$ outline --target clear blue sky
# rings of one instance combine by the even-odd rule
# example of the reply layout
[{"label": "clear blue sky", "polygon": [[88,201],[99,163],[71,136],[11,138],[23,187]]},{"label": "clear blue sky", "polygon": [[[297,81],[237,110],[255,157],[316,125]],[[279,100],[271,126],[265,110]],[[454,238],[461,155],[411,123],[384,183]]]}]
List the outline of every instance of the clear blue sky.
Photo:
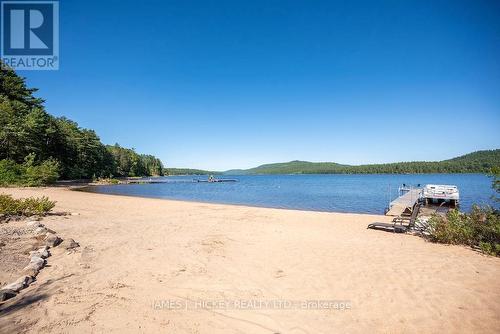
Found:
[{"label": "clear blue sky", "polygon": [[60,5],[60,71],[22,71],[31,86],[38,87],[50,113],[75,120],[83,127],[95,129],[104,143],[133,147],[140,152],[158,155],[167,166],[215,169],[246,168],[264,163],[294,160],[327,161],[355,164],[415,160],[441,160],[476,150],[500,148],[500,1],[400,1],[275,1],[167,1],[77,1],[61,0]]}]

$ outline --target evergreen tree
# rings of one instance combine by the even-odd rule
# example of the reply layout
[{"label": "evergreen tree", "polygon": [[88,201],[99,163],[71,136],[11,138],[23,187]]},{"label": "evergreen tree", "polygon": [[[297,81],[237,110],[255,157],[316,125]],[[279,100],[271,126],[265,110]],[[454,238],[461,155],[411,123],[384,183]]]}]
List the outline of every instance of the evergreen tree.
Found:
[{"label": "evergreen tree", "polygon": [[139,155],[133,150],[122,148],[116,145],[111,149],[102,144],[96,133],[92,130],[80,128],[77,123],[63,117],[55,118],[46,112],[43,105],[43,100],[34,96],[36,89],[31,89],[26,86],[25,79],[18,76],[13,70],[2,64],[0,75],[0,163],[0,179],[4,174],[5,178],[1,183],[6,184],[15,179],[17,184],[38,185],[37,174],[42,184],[55,180],[54,175],[58,175],[64,179],[76,179],[98,177],[123,176],[138,176],[161,175],[163,167],[159,159],[148,155]]}]

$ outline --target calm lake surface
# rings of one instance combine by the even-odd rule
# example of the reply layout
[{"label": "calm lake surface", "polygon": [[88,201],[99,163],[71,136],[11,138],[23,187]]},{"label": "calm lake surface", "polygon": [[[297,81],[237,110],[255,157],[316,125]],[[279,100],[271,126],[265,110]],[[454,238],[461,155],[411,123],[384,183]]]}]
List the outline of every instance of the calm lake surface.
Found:
[{"label": "calm lake surface", "polygon": [[494,193],[491,187],[491,179],[484,174],[440,174],[394,175],[365,174],[361,175],[270,175],[220,176],[219,178],[237,179],[239,182],[217,183],[197,183],[192,180],[207,180],[207,176],[177,176],[154,178],[166,182],[159,184],[146,184],[112,185],[90,187],[88,191],[103,193],[181,200],[244,205],[277,208],[332,212],[349,212],[382,214],[389,201],[397,197],[398,187],[402,184],[449,184],[458,186],[460,193],[460,210],[465,211],[470,210],[472,203],[494,205],[490,198]]}]

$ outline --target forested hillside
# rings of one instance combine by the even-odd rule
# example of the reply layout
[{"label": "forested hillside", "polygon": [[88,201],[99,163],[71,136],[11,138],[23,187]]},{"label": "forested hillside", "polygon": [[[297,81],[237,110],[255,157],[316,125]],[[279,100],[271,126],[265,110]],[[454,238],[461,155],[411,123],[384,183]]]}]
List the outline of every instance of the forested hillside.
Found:
[{"label": "forested hillside", "polygon": [[224,173],[229,174],[330,174],[334,174],[338,173],[343,174],[368,173],[394,174],[411,173],[490,173],[493,167],[500,166],[500,149],[492,150],[478,151],[455,158],[437,162],[403,162],[382,164],[352,165],[345,165],[328,162],[318,162],[294,161],[283,163],[266,164],[253,168],[245,170],[231,170]]},{"label": "forested hillside", "polygon": [[79,127],[77,123],[63,117],[57,118],[47,113],[44,107],[43,100],[34,96],[36,89],[28,88],[24,79],[20,77],[12,70],[2,65],[0,75],[0,185],[16,184],[27,185],[39,185],[53,182],[57,179],[77,179],[99,177],[122,176],[138,176],[161,175],[163,168],[161,160],[149,155],[140,155],[130,149],[126,149],[119,146],[105,146],[94,131]]}]

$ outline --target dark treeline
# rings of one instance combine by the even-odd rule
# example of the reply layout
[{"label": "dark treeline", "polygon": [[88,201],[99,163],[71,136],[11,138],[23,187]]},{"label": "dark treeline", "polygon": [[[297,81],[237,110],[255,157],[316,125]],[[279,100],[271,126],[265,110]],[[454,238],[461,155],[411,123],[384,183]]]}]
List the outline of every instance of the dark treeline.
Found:
[{"label": "dark treeline", "polygon": [[377,173],[384,174],[401,174],[408,173],[412,174],[425,173],[490,173],[494,167],[500,166],[500,149],[492,150],[479,151],[464,155],[453,159],[433,162],[418,161],[414,162],[404,162],[381,164],[355,165],[346,165],[328,162],[318,162],[294,161],[283,163],[268,164],[245,170],[231,170],[224,173],[229,174],[359,174]]},{"label": "dark treeline", "polygon": [[77,123],[63,117],[57,118],[47,113],[44,108],[42,99],[34,97],[35,89],[31,89],[26,86],[24,78],[20,77],[12,70],[2,64],[0,78],[0,184],[18,184],[37,185],[51,182],[58,178],[67,179],[84,179],[100,177],[127,176],[139,176],[162,175],[163,167],[160,160],[150,155],[139,155],[133,150],[123,148],[117,145],[111,146],[105,146],[94,131],[79,127]]},{"label": "dark treeline", "polygon": [[493,167],[500,165],[500,149],[495,150],[487,150],[474,152],[455,158],[449,160],[428,162],[423,161],[390,163],[384,164],[375,164],[355,166],[346,166],[343,170],[348,173],[436,173],[490,173]]}]

